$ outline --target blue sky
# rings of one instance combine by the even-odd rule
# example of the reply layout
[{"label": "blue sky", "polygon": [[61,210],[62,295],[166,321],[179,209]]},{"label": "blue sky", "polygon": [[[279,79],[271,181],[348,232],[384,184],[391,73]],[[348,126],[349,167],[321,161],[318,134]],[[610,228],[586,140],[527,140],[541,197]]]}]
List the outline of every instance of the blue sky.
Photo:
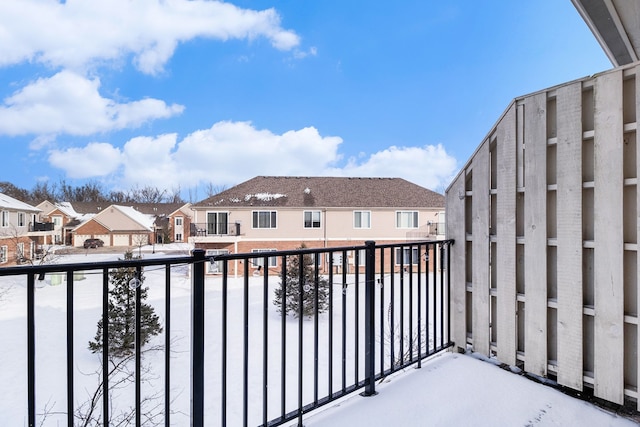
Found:
[{"label": "blue sky", "polygon": [[442,193],[513,98],[612,68],[605,55],[570,0],[498,1],[482,2],[469,0],[380,2],[372,1],[240,0],[226,3],[201,0],[66,0],[3,0],[0,4],[0,145],[3,152],[0,179],[30,189],[40,181],[97,182],[107,191],[152,186],[171,191],[179,189],[186,198],[204,199],[206,186],[229,187],[257,175],[398,176]]}]

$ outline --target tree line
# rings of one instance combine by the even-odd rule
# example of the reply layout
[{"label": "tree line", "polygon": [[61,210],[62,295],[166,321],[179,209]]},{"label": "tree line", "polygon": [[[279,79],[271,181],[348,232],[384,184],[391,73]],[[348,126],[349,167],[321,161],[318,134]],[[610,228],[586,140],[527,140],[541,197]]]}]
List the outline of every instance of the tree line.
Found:
[{"label": "tree line", "polygon": [[[58,183],[46,181],[37,183],[31,190],[21,188],[8,181],[0,181],[0,192],[27,203],[36,205],[45,200],[52,202],[87,202],[120,204],[131,203],[185,203],[181,195],[180,187],[169,189],[161,189],[152,186],[136,187],[126,190],[108,190],[100,183],[96,181],[88,182],[78,186],[74,186],[61,179]],[[226,188],[209,183],[204,187],[205,197],[210,197],[222,191]],[[197,193],[189,190],[189,202],[197,202]]]}]

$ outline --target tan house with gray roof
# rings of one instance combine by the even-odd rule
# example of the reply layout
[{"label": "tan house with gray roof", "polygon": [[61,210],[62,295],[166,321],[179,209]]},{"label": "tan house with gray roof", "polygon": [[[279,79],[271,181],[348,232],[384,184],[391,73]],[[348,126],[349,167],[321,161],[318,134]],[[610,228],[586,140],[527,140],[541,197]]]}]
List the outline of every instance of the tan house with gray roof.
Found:
[{"label": "tan house with gray roof", "polygon": [[[289,177],[272,177],[258,176],[191,206],[193,214],[189,241],[199,248],[207,250],[208,255],[225,253],[252,252],[294,249],[304,244],[309,248],[360,245],[369,239],[381,243],[402,242],[435,239],[444,235],[444,196],[400,178]],[[279,261],[273,258],[271,267],[276,267]],[[212,265],[210,271],[215,272],[216,266]]]}]

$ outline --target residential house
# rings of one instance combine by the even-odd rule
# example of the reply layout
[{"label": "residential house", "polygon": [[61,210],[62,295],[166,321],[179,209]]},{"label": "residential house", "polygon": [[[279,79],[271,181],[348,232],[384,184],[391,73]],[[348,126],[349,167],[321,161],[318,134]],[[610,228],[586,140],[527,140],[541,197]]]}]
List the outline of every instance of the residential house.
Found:
[{"label": "residential house", "polygon": [[[191,204],[187,203],[167,215],[167,221],[166,228],[167,232],[166,236],[173,242],[188,242],[189,238],[191,235],[192,224],[194,212],[191,208]],[[163,241],[158,241],[155,243],[163,243]],[[157,236],[160,236],[159,232]]]},{"label": "residential house", "polygon": [[30,232],[34,223],[35,223],[40,210],[35,207],[13,198],[4,194],[0,193],[0,266],[6,266],[18,264],[30,259],[34,258],[36,250],[36,241],[30,236]]},{"label": "residential house", "polygon": [[71,230],[72,236],[72,245],[76,247],[81,247],[86,239],[93,238],[97,238],[103,241],[105,246],[120,246],[133,247],[146,245],[152,243],[153,231],[153,225],[155,220],[155,216],[142,213],[130,206],[110,205],[91,217],[80,223]]},{"label": "residential house", "polygon": [[[193,217],[189,241],[197,248],[204,248],[209,255],[295,249],[304,244],[310,248],[362,245],[370,240],[380,243],[407,242],[439,238],[437,223],[444,221],[444,196],[400,178],[287,177],[258,176],[191,206]],[[269,257],[267,267],[275,273],[281,260]],[[259,261],[250,267],[253,273],[265,266]],[[216,272],[219,266],[212,263],[208,272]],[[353,265],[355,254],[349,253],[349,265]],[[415,262],[421,257],[416,254],[412,256]],[[329,260],[322,260],[325,268]],[[395,260],[400,263],[400,255]]]}]

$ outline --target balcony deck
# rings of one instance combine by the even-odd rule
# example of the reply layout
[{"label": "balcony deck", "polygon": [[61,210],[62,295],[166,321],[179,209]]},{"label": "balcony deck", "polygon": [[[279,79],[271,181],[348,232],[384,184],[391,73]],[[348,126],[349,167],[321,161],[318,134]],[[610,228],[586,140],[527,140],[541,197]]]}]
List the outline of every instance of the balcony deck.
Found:
[{"label": "balcony deck", "polygon": [[409,426],[530,426],[538,425],[569,426],[636,426],[640,419],[631,419],[605,411],[587,402],[568,396],[553,388],[536,382],[469,355],[454,354],[449,352],[435,356],[423,364],[421,369],[409,368],[384,380],[376,389],[380,392],[374,397],[363,397],[355,394],[333,404],[306,419],[305,427],[349,427],[357,425],[379,427],[396,425]]}]

